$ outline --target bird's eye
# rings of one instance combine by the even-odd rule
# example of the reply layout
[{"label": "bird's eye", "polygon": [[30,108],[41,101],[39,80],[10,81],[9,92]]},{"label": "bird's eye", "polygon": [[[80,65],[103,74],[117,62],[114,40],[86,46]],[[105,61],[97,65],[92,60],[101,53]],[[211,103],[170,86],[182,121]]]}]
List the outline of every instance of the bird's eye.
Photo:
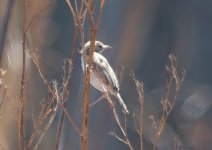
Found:
[{"label": "bird's eye", "polygon": [[99,45],[98,48],[101,49],[104,47],[101,45]]}]

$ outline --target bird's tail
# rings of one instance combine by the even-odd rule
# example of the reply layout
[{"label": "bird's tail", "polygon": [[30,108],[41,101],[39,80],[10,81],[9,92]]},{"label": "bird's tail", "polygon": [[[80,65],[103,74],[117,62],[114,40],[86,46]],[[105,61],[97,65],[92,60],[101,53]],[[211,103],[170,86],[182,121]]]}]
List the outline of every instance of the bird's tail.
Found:
[{"label": "bird's tail", "polygon": [[120,94],[118,93],[117,92],[116,97],[117,97],[120,104],[123,108],[125,113],[129,114],[129,112]]}]

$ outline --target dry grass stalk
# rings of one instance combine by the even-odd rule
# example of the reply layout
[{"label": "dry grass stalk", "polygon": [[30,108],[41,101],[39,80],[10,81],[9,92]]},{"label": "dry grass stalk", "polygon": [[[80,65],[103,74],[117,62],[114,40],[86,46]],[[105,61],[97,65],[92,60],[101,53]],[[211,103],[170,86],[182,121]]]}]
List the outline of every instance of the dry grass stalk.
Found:
[{"label": "dry grass stalk", "polygon": [[89,104],[89,108],[93,107],[94,106],[105,98],[104,93],[103,95],[92,103]]},{"label": "dry grass stalk", "polygon": [[25,33],[26,25],[26,1],[24,0],[22,2],[23,15],[23,19],[22,38],[22,57],[23,55],[22,63],[22,67],[21,84],[19,98],[19,110],[18,129],[19,127],[18,136],[18,149],[21,150],[23,149],[24,145],[24,105],[24,99],[25,77],[26,58],[26,42],[25,44],[26,36],[26,31]]},{"label": "dry grass stalk", "polygon": [[[72,69],[72,64],[70,60],[66,60],[64,61],[63,74],[63,78],[62,76],[63,81],[60,87],[58,85],[57,81],[53,81],[49,83],[45,78],[40,68],[40,61],[39,56],[37,51],[34,51],[32,58],[34,63],[41,78],[43,82],[46,86],[50,95],[49,99],[46,104],[43,105],[41,112],[37,119],[35,120],[34,125],[34,130],[27,145],[27,149],[32,149],[36,150],[38,147],[44,136],[49,128],[53,122],[57,113],[59,112],[59,108],[62,108],[69,121],[74,128],[75,130],[78,133],[79,137],[81,132],[73,120],[68,113],[69,112],[65,109],[63,105],[66,98],[66,92],[68,88],[68,82],[70,81]],[[53,104],[54,101],[56,101],[56,105],[54,107]]]},{"label": "dry grass stalk", "polygon": [[[93,62],[93,56],[95,44],[95,40],[101,20],[102,15],[105,2],[104,0],[101,0],[101,3],[99,15],[97,19],[97,21],[95,24],[94,15],[94,1],[92,0],[88,0],[90,1],[85,1],[85,5],[86,5],[90,20],[90,40],[91,44],[90,46],[89,61],[88,66],[85,72],[85,84],[83,100],[83,105],[82,124],[82,136],[81,149],[83,150],[87,150],[88,148],[88,116],[89,106],[90,88],[90,66],[92,66]],[[83,57],[85,57],[84,55]]]},{"label": "dry grass stalk", "polygon": [[123,126],[120,121],[118,114],[117,114],[114,102],[113,102],[108,94],[109,93],[105,93],[105,95],[106,99],[112,110],[112,111],[115,121],[116,122],[124,137],[124,139],[120,138],[115,132],[116,131],[108,133],[113,136],[120,141],[126,144],[130,150],[133,150],[133,147],[129,139],[126,128],[126,122],[125,120],[125,125]]},{"label": "dry grass stalk", "polygon": [[143,83],[142,83],[137,80],[136,80],[134,75],[132,75],[132,77],[135,83],[137,92],[138,94],[138,100],[140,104],[140,109],[139,124],[139,128],[137,127],[135,119],[135,116],[133,116],[134,118],[134,122],[136,130],[139,135],[140,141],[140,150],[141,150],[145,149],[143,147],[143,119],[144,115],[143,117],[144,107],[144,88]]},{"label": "dry grass stalk", "polygon": [[[83,10],[84,6],[84,0],[81,1],[80,11],[78,11],[78,8],[77,1],[75,1],[75,11],[69,0],[66,0],[66,2],[69,8],[74,20],[75,26],[74,37],[72,51],[71,58],[73,66],[75,63],[76,56],[77,52],[77,48],[79,32],[83,32],[82,36],[83,35],[82,39],[85,39],[84,38],[84,34],[84,30],[82,25],[84,24],[86,13],[87,12],[85,8],[85,10]],[[57,141],[56,148],[58,150],[62,134],[63,122],[64,124],[65,111],[63,111],[62,114],[58,131]],[[67,100],[70,94],[71,86],[70,88],[71,82],[69,79],[67,88],[68,87],[66,91],[66,96],[64,104],[63,108],[64,107],[66,110],[67,106]]]},{"label": "dry grass stalk", "polygon": [[24,31],[26,34],[27,32],[35,21],[43,12],[47,9],[52,2],[54,0],[50,0],[48,1],[47,1],[46,5],[42,8],[40,9],[38,13],[36,13],[36,15],[32,17],[32,19],[25,28]]},{"label": "dry grass stalk", "polygon": [[24,112],[25,106],[24,99],[25,85],[26,67],[26,36],[27,32],[36,19],[47,7],[50,3],[50,1],[48,2],[46,6],[37,13],[32,19],[28,25],[27,25],[26,21],[27,23],[27,11],[26,13],[27,2],[26,0],[22,0],[23,18],[23,20],[22,25],[23,23],[22,30],[22,51],[23,55],[22,64],[21,84],[19,98],[19,110],[18,129],[19,127],[18,136],[18,149],[20,150],[24,148],[25,146],[24,142],[25,143],[24,139],[25,135],[24,130]]},{"label": "dry grass stalk", "polygon": [[49,97],[46,103],[43,103],[41,104],[42,108],[40,113],[38,117],[36,119],[33,115],[33,128],[34,128],[32,133],[26,146],[26,147],[27,150],[36,148],[35,147],[34,144],[35,146],[36,140],[37,142],[39,138],[40,140],[40,135],[43,133],[42,128],[44,125],[45,121],[49,118],[51,117],[54,112],[52,111],[55,110],[51,108],[53,102],[53,98],[51,97]]},{"label": "dry grass stalk", "polygon": [[[94,44],[95,40],[96,32],[97,31],[93,30],[94,24],[94,20],[90,19],[90,26],[91,32],[90,30],[91,38],[91,43],[89,57],[89,67],[86,69],[84,77],[85,78],[84,83],[85,87],[84,87],[83,104],[82,124],[82,135],[81,146],[81,150],[88,150],[88,115],[89,107],[90,89],[90,72],[89,68],[92,64],[93,60]],[[93,14],[90,12],[92,11],[91,8],[93,5],[93,1],[91,0],[89,1],[89,5],[87,5],[87,8],[89,12],[90,16],[90,18],[93,18]],[[83,57],[85,57],[84,55]]]},{"label": "dry grass stalk", "polygon": [[[183,71],[181,75],[178,74],[177,69],[177,60],[175,56],[171,54],[170,56],[169,54],[170,66],[166,66],[166,69],[169,75],[169,79],[167,83],[166,84],[166,92],[165,96],[162,100],[161,103],[163,108],[162,111],[162,115],[159,122],[160,123],[155,126],[156,128],[155,138],[154,141],[153,150],[156,150],[157,148],[157,143],[158,143],[162,133],[163,133],[164,128],[167,120],[170,114],[173,109],[176,102],[179,91],[185,76],[185,71]],[[174,86],[175,86],[174,93],[174,95],[173,100],[170,93],[173,85]]]}]

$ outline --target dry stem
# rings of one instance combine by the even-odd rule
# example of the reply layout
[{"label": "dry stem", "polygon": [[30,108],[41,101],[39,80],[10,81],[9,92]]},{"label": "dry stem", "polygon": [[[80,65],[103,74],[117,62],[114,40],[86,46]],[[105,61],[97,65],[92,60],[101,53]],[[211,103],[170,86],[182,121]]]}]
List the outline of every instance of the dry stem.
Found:
[{"label": "dry stem", "polygon": [[[84,34],[84,30],[82,24],[84,24],[85,19],[85,15],[86,9],[83,13],[84,0],[81,1],[80,11],[79,13],[78,8],[77,1],[75,1],[75,12],[69,0],[66,0],[66,2],[74,19],[75,25],[74,38],[72,50],[72,54],[71,58],[73,66],[75,63],[76,56],[77,50],[77,46],[79,31],[83,32],[81,35],[85,35]],[[58,150],[62,134],[62,130],[64,121],[65,111],[63,111],[62,114],[59,127],[57,139],[56,149]],[[67,100],[70,94],[70,88],[71,82],[69,79],[67,89],[66,88],[66,93],[65,102],[63,107],[66,109],[67,107]],[[84,36],[80,38],[82,38],[82,41],[84,41]]]},{"label": "dry stem", "polygon": [[[183,71],[181,76],[180,77],[177,71],[177,60],[175,56],[171,54],[170,56],[169,54],[170,66],[166,66],[166,69],[169,75],[169,79],[166,85],[166,91],[165,98],[161,101],[163,108],[162,112],[162,116],[161,117],[158,125],[156,125],[156,130],[155,137],[154,141],[153,150],[156,150],[157,144],[160,138],[165,126],[167,120],[170,114],[173,109],[176,102],[179,91],[185,76],[185,72]],[[174,96],[172,101],[171,98],[172,100],[170,93],[173,85],[175,85],[175,91]]]},{"label": "dry stem", "polygon": [[22,54],[23,52],[22,67],[21,84],[20,92],[19,97],[19,118],[18,122],[19,121],[18,125],[19,129],[18,138],[18,149],[21,150],[24,148],[24,114],[25,105],[24,100],[25,86],[26,62],[26,34],[29,29],[34,22],[37,17],[47,8],[48,4],[50,4],[50,0],[47,5],[36,14],[32,19],[28,25],[26,23],[27,16],[25,15],[27,14],[26,9],[27,1],[25,0],[22,1],[23,16],[23,20],[22,35]]},{"label": "dry stem", "polygon": [[136,87],[138,95],[139,95],[138,100],[140,104],[140,109],[139,124],[139,128],[138,130],[135,120],[134,122],[138,135],[139,133],[140,143],[140,149],[143,150],[143,119],[144,115],[143,117],[144,107],[144,90],[143,83],[141,83],[137,80],[135,78],[133,74],[132,77],[136,85]]},{"label": "dry stem", "polygon": [[53,0],[49,0],[49,2],[48,0],[46,4],[34,17],[33,15],[32,19],[26,27],[25,26],[24,32],[27,33],[27,32],[30,28],[34,22],[40,15],[41,14],[44,12],[51,3]]},{"label": "dry stem", "polygon": [[19,110],[20,108],[19,117],[19,121],[18,125],[19,129],[18,136],[18,149],[21,150],[23,149],[24,145],[23,146],[24,142],[24,105],[25,107],[24,100],[24,96],[25,80],[25,72],[26,51],[25,47],[26,43],[25,44],[26,36],[26,32],[23,31],[25,31],[26,21],[26,14],[25,10],[26,8],[26,4],[25,0],[23,0],[22,4],[23,8],[23,20],[22,43],[22,57],[23,55],[22,64],[22,70],[21,81],[21,85],[19,99]]},{"label": "dry stem", "polygon": [[[57,113],[59,109],[58,110],[59,106],[65,113],[72,126],[73,126],[75,130],[78,134],[80,137],[80,131],[79,129],[64,107],[63,104],[66,98],[66,92],[68,88],[68,83],[71,77],[71,71],[72,71],[71,67],[72,65],[70,60],[65,60],[64,62],[64,66],[63,71],[64,69],[63,78],[63,82],[60,88],[58,88],[58,83],[55,81],[52,82],[52,87],[51,85],[45,78],[40,68],[40,61],[39,56],[37,51],[34,51],[33,57],[33,61],[43,82],[46,86],[51,97],[48,103],[47,104],[48,107],[44,107],[42,112],[38,118],[38,122],[36,126],[35,130],[31,136],[31,137],[27,145],[27,149],[31,149],[33,141],[35,142],[33,149],[37,149],[44,136],[54,120]],[[56,100],[56,106],[52,109],[51,110],[50,105],[54,101]],[[44,124],[44,119],[45,121],[48,117],[48,120],[46,124]],[[44,128],[41,127],[44,126]]]},{"label": "dry stem", "polygon": [[[85,72],[85,84],[83,100],[83,105],[82,124],[82,136],[81,149],[83,150],[87,150],[88,148],[88,116],[89,106],[90,88],[90,67],[92,66],[93,62],[93,57],[95,42],[96,35],[98,31],[98,28],[100,24],[104,6],[105,2],[104,0],[101,0],[101,4],[100,11],[96,24],[95,25],[94,14],[94,2],[93,0],[89,0],[88,2],[85,1],[86,6],[89,13],[90,23],[90,38],[91,46],[90,44],[89,62]],[[81,54],[84,55],[86,54]]]},{"label": "dry stem", "polygon": [[130,150],[133,150],[133,148],[128,136],[127,133],[126,129],[122,126],[119,118],[116,111],[114,102],[113,102],[107,92],[106,94],[105,92],[106,98],[108,102],[111,107],[113,114],[114,118],[116,122],[124,137],[124,139],[120,138],[116,133],[112,132],[112,135],[110,132],[110,135],[114,136],[114,137],[123,142],[128,146]]}]

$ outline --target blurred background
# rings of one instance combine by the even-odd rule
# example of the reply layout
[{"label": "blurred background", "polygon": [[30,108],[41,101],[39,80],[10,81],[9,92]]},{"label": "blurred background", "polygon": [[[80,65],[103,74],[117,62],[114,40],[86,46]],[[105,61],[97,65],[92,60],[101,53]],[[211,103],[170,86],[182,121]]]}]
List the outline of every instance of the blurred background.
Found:
[{"label": "blurred background", "polygon": [[[144,116],[143,120],[144,128],[144,150],[152,149],[152,145],[154,137],[152,123],[148,116],[153,115],[157,123],[162,110],[162,106],[160,102],[165,93],[165,82],[168,76],[165,70],[165,66],[168,62],[168,56],[171,52],[177,57],[179,73],[186,69],[186,76],[178,97],[177,102],[166,124],[164,132],[158,144],[158,149],[163,150],[169,150],[173,149],[174,143],[174,137],[177,136],[179,149],[194,150],[208,150],[212,149],[212,110],[211,106],[212,98],[212,41],[212,0],[136,0],[132,1],[128,0],[107,0],[105,6],[101,24],[97,35],[97,39],[112,46],[112,50],[106,51],[102,54],[107,58],[119,77],[123,67],[124,69],[123,76],[120,82],[120,91],[131,113],[128,120],[128,133],[135,150],[139,149],[139,137],[135,129],[132,117],[133,112],[139,114],[140,107],[138,101],[138,96],[134,82],[130,76],[130,73],[134,73],[136,78],[144,83],[145,97]],[[27,33],[27,54],[26,103],[26,141],[33,129],[32,120],[32,115],[36,116],[39,114],[41,107],[40,103],[46,99],[47,95],[47,91],[30,57],[30,50],[38,49],[41,60],[41,68],[46,78],[50,81],[54,79],[61,83],[61,79],[63,60],[71,57],[74,28],[73,19],[65,0],[52,0],[51,4],[37,18],[32,25]],[[22,6],[21,2],[12,0],[1,0],[0,11],[0,44],[1,66],[6,72],[1,84],[0,113],[0,146],[10,149],[17,149],[17,103],[20,85],[22,65]],[[114,121],[111,110],[106,101],[102,101],[89,110],[89,149],[94,150],[118,150],[116,149],[128,150],[127,146],[107,133],[116,129],[117,133],[121,135]],[[83,92],[83,78],[80,59],[80,55],[77,53],[76,62],[74,66],[71,84],[71,92],[68,101],[68,111],[74,119],[79,127],[81,127],[81,112]],[[80,149],[80,138],[73,129],[69,122],[65,120],[60,148],[62,150],[72,149],[76,150]],[[61,114],[59,113],[51,127],[48,131],[38,149],[55,149],[57,135]],[[27,23],[45,6],[48,1],[38,0],[32,0],[27,2]],[[99,98],[102,94],[93,88],[91,88],[91,102]],[[89,38],[89,31],[88,20],[86,20],[85,32],[86,42]],[[5,87],[10,98],[5,100],[3,97]],[[138,114],[134,116],[136,121],[140,119]],[[121,112],[121,108],[117,102],[117,109]],[[81,49],[80,41],[77,50]]]}]

